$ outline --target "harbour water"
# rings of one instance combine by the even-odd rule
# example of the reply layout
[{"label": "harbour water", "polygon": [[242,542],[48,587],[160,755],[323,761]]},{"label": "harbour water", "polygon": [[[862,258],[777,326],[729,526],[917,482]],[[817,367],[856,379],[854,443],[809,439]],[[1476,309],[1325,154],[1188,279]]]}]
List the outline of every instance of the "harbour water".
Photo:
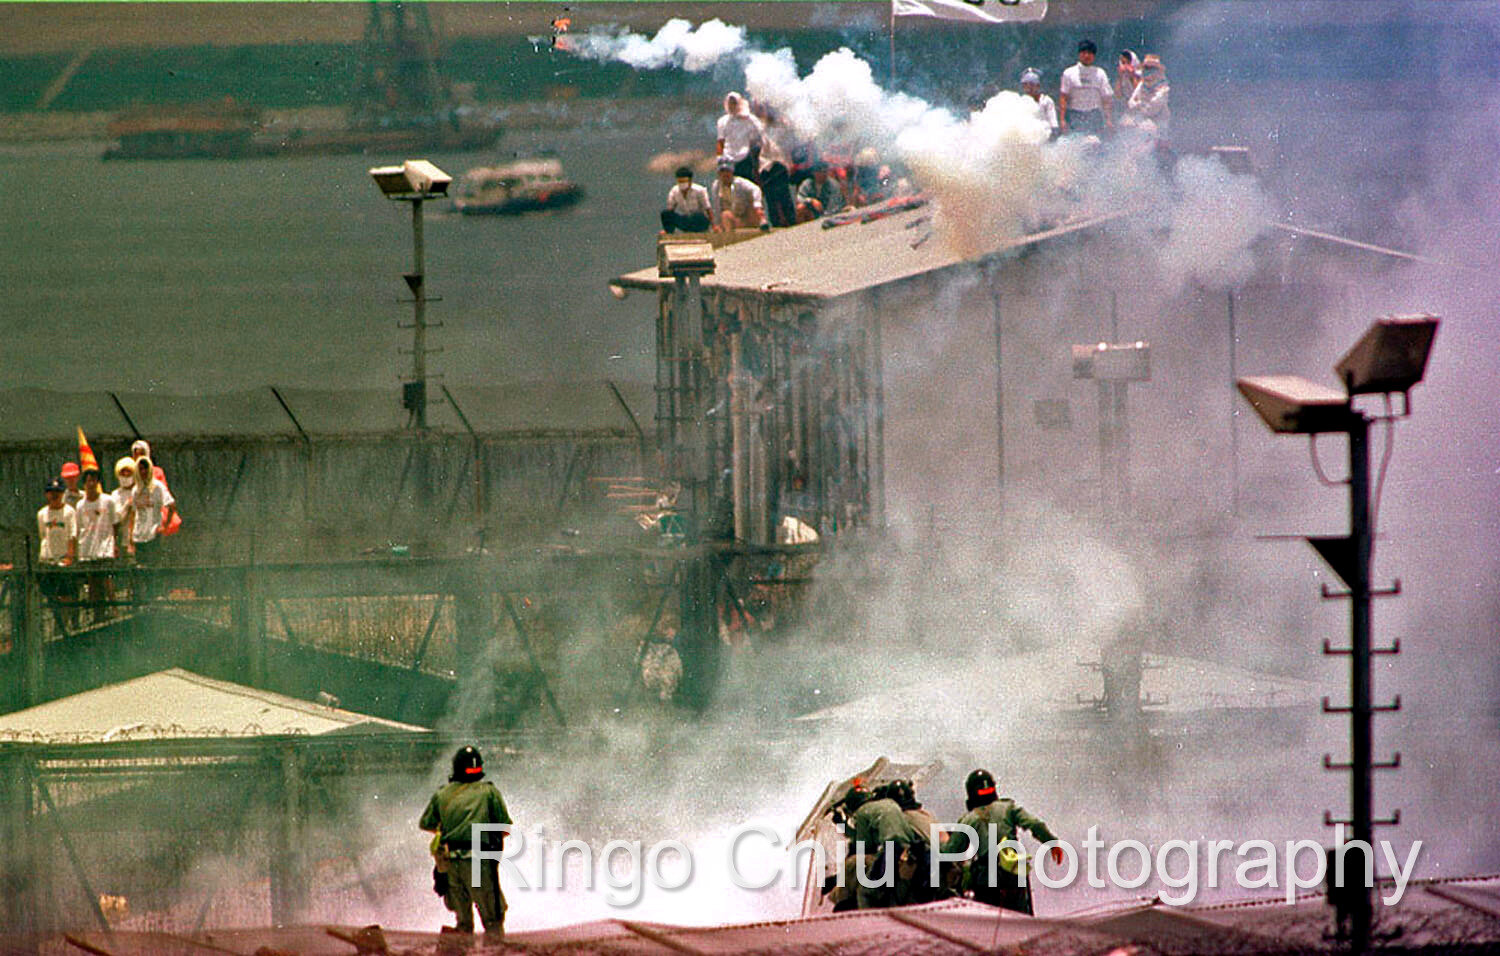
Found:
[{"label": "harbour water", "polygon": [[[100,161],[97,141],[0,146],[7,200],[0,215],[7,252],[0,260],[0,331],[11,359],[0,372],[0,388],[31,386],[63,390],[115,389],[190,394],[277,385],[329,388],[393,388],[409,361],[410,333],[396,327],[411,318],[402,274],[412,268],[412,230],[406,205],[386,202],[367,176],[368,167],[412,157],[355,155],[241,160]],[[652,310],[636,299],[622,304],[608,294],[608,279],[652,263],[657,211],[671,179],[645,170],[648,158],[665,149],[712,148],[710,117],[700,127],[606,128],[602,122],[564,131],[510,131],[489,151],[427,157],[455,176],[469,168],[552,150],[587,195],[573,208],[514,217],[461,217],[442,200],[427,206],[425,237],[429,295],[442,298],[428,308],[430,346],[443,349],[429,364],[449,382],[499,382],[529,380],[651,380]]]}]

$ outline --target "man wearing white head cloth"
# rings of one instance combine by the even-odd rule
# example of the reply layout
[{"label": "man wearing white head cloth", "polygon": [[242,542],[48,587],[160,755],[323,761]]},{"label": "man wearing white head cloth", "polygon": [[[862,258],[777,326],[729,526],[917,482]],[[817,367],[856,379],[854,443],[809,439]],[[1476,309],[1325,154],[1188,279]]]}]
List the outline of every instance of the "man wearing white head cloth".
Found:
[{"label": "man wearing white head cloth", "polygon": [[1050,96],[1042,92],[1040,72],[1032,67],[1022,71],[1020,79],[1023,95],[1034,103],[1037,117],[1048,125],[1054,138],[1058,133],[1058,116],[1056,104]]},{"label": "man wearing white head cloth", "polygon": [[722,158],[726,157],[733,163],[734,175],[757,183],[764,132],[761,121],[752,115],[747,100],[737,92],[731,92],[726,95],[724,102],[725,113],[717,120],[717,153]]}]

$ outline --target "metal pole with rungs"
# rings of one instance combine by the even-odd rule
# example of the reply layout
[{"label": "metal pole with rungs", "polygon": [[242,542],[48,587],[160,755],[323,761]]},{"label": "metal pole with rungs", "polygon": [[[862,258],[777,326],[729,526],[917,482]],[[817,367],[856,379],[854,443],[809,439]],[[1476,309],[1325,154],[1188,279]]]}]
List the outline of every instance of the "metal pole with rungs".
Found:
[{"label": "metal pole with rungs", "polygon": [[414,317],[413,334],[413,368],[411,409],[416,427],[420,429],[427,429],[426,400],[426,356],[425,335],[426,331],[425,310],[424,216],[422,198],[416,198],[411,201],[414,245],[414,272],[405,278],[413,294]]},{"label": "metal pole with rungs", "polygon": [[[1348,430],[1350,470],[1350,532],[1354,555],[1352,580],[1348,581],[1351,604],[1351,809],[1354,839],[1373,847],[1373,787],[1371,669],[1371,577],[1372,544],[1370,526],[1369,486],[1368,421],[1362,414],[1355,414]],[[1371,939],[1371,888],[1362,886],[1354,901],[1351,947],[1354,953],[1367,952]]]}]

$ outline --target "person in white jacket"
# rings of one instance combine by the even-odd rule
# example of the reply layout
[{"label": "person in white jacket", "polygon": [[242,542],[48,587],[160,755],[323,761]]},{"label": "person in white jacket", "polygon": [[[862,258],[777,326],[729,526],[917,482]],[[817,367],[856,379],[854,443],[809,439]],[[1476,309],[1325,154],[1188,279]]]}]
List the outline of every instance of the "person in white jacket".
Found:
[{"label": "person in white jacket", "polygon": [[1170,118],[1169,95],[1170,89],[1162,62],[1156,54],[1147,54],[1142,63],[1142,78],[1129,100],[1124,124],[1150,132],[1159,147],[1165,147],[1169,141]]}]

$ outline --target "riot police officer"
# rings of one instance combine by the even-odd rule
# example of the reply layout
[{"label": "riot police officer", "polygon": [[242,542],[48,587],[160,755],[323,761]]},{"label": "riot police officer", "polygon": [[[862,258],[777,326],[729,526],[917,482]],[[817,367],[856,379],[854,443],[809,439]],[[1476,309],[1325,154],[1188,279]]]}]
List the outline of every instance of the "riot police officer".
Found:
[{"label": "riot police officer", "polygon": [[[999,797],[993,775],[985,769],[975,769],[966,779],[966,813],[958,822],[973,828],[978,835],[979,843],[976,855],[969,863],[966,885],[975,900],[1030,915],[1033,911],[1029,887],[1019,874],[1019,855],[1012,848],[999,846],[1003,841],[1016,840],[1018,831],[1024,829],[1044,843],[1057,839],[1043,821],[1029,813],[1010,799]],[[944,840],[944,853],[962,853],[968,848],[969,837],[961,831],[954,831]],[[989,876],[992,857],[996,862],[996,878],[992,886]],[[1053,847],[1053,862],[1062,863],[1061,847]],[[990,835],[990,824],[995,824],[994,837]]]},{"label": "riot police officer", "polygon": [[[899,802],[893,798],[890,786],[881,788],[857,809],[849,820],[855,855],[863,854],[865,881],[877,885],[868,886],[856,881],[855,893],[859,909],[877,908],[898,905],[908,893],[903,893],[898,874],[889,871],[896,870],[902,858],[911,848],[926,844],[927,834],[919,832]],[[910,795],[909,781],[904,792]]]},{"label": "riot police officer", "polygon": [[[501,936],[507,905],[499,884],[497,862],[486,859],[476,866],[473,856],[474,836],[472,828],[475,824],[512,824],[503,799],[492,783],[485,781],[481,755],[474,746],[464,746],[453,755],[451,779],[433,795],[419,821],[420,829],[438,833],[438,852],[446,854],[448,867],[447,904],[454,911],[459,932],[474,933],[474,910],[477,906],[487,936]],[[503,833],[489,832],[480,834],[481,849],[487,852],[498,851],[503,843]]]}]

